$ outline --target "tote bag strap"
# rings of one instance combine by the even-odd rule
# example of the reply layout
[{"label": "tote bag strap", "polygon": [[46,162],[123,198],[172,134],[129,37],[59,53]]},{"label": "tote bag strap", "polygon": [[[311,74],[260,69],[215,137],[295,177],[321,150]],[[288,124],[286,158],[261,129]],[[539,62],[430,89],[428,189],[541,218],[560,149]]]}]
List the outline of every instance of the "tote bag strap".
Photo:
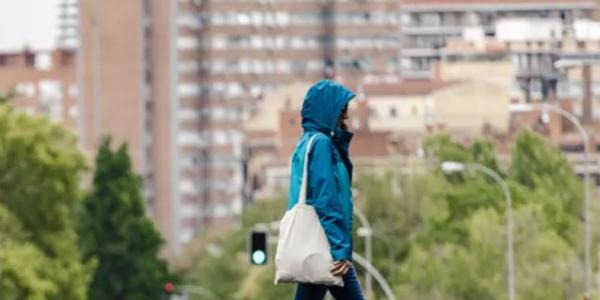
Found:
[{"label": "tote bag strap", "polygon": [[301,204],[306,204],[307,188],[308,167],[309,153],[310,151],[315,138],[320,134],[316,133],[309,139],[307,147],[305,153],[303,169],[301,186],[298,203]]}]

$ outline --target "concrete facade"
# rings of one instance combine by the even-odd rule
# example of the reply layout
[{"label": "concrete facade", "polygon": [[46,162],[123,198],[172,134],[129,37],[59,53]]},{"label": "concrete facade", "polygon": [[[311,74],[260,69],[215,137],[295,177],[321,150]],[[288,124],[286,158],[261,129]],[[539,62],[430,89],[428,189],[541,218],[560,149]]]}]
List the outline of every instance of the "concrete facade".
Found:
[{"label": "concrete facade", "polygon": [[400,29],[402,37],[401,67],[403,76],[410,78],[432,78],[432,66],[442,58],[444,49],[449,39],[461,36],[464,30],[470,28],[476,28],[482,31],[484,35],[492,38],[496,37],[496,22],[508,18],[547,19],[555,20],[562,25],[571,27],[576,19],[590,18],[594,16],[597,3],[591,0],[500,0],[488,1],[444,0],[408,0],[401,3],[401,22]]}]

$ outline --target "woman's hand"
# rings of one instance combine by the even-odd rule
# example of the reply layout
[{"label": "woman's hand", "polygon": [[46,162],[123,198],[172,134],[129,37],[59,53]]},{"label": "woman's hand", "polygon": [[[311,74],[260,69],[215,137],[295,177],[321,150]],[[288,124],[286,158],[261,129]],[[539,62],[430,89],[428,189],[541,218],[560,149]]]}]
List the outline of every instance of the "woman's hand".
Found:
[{"label": "woman's hand", "polygon": [[342,276],[346,274],[352,266],[352,262],[345,260],[341,261],[334,262],[334,263],[331,269],[331,273],[335,276]]}]

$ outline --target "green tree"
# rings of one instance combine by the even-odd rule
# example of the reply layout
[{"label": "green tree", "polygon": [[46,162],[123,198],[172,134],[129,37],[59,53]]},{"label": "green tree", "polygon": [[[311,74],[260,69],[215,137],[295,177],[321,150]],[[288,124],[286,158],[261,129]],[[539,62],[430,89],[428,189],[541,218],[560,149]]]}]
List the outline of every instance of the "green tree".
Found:
[{"label": "green tree", "polygon": [[201,286],[211,291],[215,296],[193,295],[192,300],[236,299],[251,300],[274,299],[289,299],[293,297],[294,285],[288,284],[274,285],[274,260],[275,248],[272,244],[269,250],[269,260],[267,266],[250,266],[247,247],[248,236],[255,224],[280,220],[287,206],[287,200],[280,198],[259,200],[244,212],[240,224],[231,229],[227,234],[220,234],[216,236],[203,236],[201,242],[201,248],[197,256],[197,262],[188,272],[186,280],[189,285]]},{"label": "green tree", "polygon": [[[582,292],[582,266],[581,259],[582,232],[581,211],[582,185],[562,153],[536,134],[526,131],[517,136],[510,166],[506,171],[500,170],[493,143],[487,140],[476,140],[468,146],[455,142],[447,135],[435,136],[427,139],[425,145],[428,156],[425,161],[389,168],[388,172],[373,174],[357,173],[355,203],[367,216],[376,235],[373,241],[373,263],[391,283],[398,299],[453,300],[507,299],[506,283],[506,208],[503,192],[496,182],[481,173],[470,171],[447,175],[436,168],[439,161],[452,160],[482,164],[495,170],[507,181],[513,197],[516,290],[518,299],[579,299]],[[245,212],[240,227],[234,228],[231,234],[204,240],[198,262],[188,277],[190,283],[210,288],[221,299],[290,299],[293,294],[293,285],[276,286],[272,284],[274,270],[272,263],[265,267],[250,267],[246,251],[247,235],[253,224],[279,219],[285,210],[286,200],[281,199],[259,201]],[[364,254],[364,238],[354,236],[354,251]],[[375,299],[383,299],[383,295],[375,283]],[[356,217],[354,231],[360,226]],[[365,273],[357,266],[360,277]],[[199,297],[194,300],[213,299]]]},{"label": "green tree", "polygon": [[164,285],[168,278],[166,263],[157,257],[160,248],[163,242],[150,220],[146,218],[141,194],[142,180],[133,172],[130,158],[127,152],[127,148],[124,144],[115,151],[111,150],[110,139],[105,139],[99,148],[96,160],[96,169],[93,181],[93,189],[84,201],[80,216],[79,227],[81,246],[85,259],[97,259],[99,264],[94,276],[89,292],[89,300],[121,299],[136,300],[159,299]]},{"label": "green tree", "polygon": [[57,284],[45,276],[45,272],[50,269],[50,260],[33,244],[27,242],[29,237],[27,233],[15,216],[8,211],[3,205],[0,205],[0,288],[3,292],[3,299],[11,300],[24,299],[48,299],[50,295],[57,293]]},{"label": "green tree", "polygon": [[[461,174],[445,175],[438,172],[436,176],[444,177],[448,184],[442,192],[429,193],[429,206],[434,208],[424,213],[425,229],[416,242],[411,244],[410,254],[395,272],[396,290],[400,297],[418,299],[506,299],[506,219],[504,198],[498,185],[478,172],[465,172]],[[581,231],[581,223],[578,216],[581,205],[581,184],[563,155],[537,135],[526,131],[518,136],[512,156],[512,164],[505,179],[509,185],[514,201],[515,269],[517,296],[524,299],[574,299],[581,296],[581,263],[578,257]],[[497,170],[492,148],[478,141],[469,147],[457,144],[444,137],[435,137],[430,145],[437,147],[429,150],[437,161],[452,160],[481,163]]]},{"label": "green tree", "polygon": [[541,197],[537,198],[543,206],[544,211],[550,218],[552,225],[559,235],[572,244],[579,238],[578,227],[583,206],[583,186],[564,155],[557,149],[548,144],[543,138],[529,131],[524,131],[518,138],[513,152],[509,178],[530,191],[536,192]]},{"label": "green tree", "polygon": [[74,228],[73,215],[77,202],[81,199],[80,176],[86,167],[83,155],[78,151],[76,138],[64,128],[49,121],[45,118],[33,117],[18,112],[5,105],[0,105],[0,273],[0,290],[2,290],[2,299],[51,300],[65,299],[84,300],[94,263],[81,264],[81,255],[77,246],[77,236]]}]

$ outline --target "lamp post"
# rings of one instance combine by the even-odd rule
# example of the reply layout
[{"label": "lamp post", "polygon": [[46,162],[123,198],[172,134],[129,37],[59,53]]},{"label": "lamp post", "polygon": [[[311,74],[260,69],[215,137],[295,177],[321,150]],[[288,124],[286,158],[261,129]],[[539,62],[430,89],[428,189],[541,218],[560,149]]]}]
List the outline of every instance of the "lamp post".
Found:
[{"label": "lamp post", "polygon": [[578,130],[582,138],[584,145],[584,266],[584,273],[585,295],[587,300],[591,295],[591,262],[590,258],[591,246],[591,225],[590,202],[590,187],[589,164],[589,136],[576,116],[565,110],[559,107],[542,103],[537,104],[527,103],[515,104],[509,107],[509,112],[513,113],[534,111],[549,112],[555,113],[569,120]]},{"label": "lamp post", "polygon": [[506,204],[507,226],[507,284],[509,300],[515,300],[514,266],[514,256],[513,233],[512,202],[511,194],[505,181],[500,176],[500,175],[493,170],[480,164],[472,163],[465,163],[449,161],[445,161],[441,165],[442,170],[447,174],[459,172],[469,169],[475,170],[484,173],[492,178],[501,186],[505,196]]}]

